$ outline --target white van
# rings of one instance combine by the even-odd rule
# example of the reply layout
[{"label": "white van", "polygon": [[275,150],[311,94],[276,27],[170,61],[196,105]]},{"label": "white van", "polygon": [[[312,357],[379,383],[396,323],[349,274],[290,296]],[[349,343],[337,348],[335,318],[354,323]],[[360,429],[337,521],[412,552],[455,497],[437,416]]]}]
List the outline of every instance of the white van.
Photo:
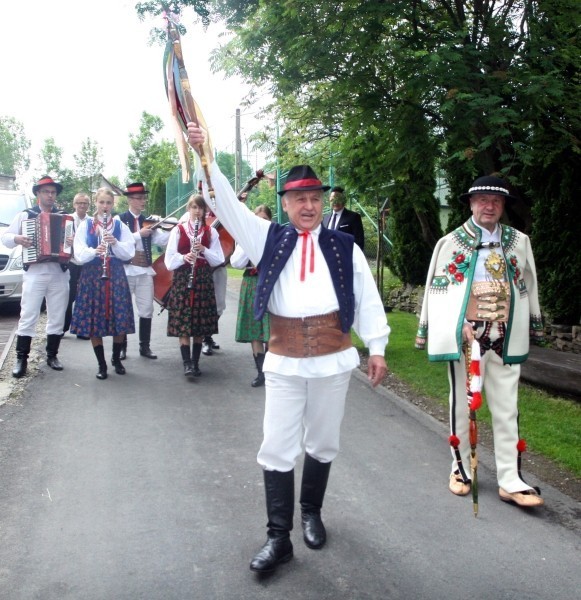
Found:
[{"label": "white van", "polygon": [[[22,246],[18,245],[12,249],[7,248],[0,242],[0,304],[11,302],[20,302],[22,290],[23,273],[22,254]],[[23,192],[0,189],[0,237],[11,223],[17,214],[31,207],[31,202]]]}]

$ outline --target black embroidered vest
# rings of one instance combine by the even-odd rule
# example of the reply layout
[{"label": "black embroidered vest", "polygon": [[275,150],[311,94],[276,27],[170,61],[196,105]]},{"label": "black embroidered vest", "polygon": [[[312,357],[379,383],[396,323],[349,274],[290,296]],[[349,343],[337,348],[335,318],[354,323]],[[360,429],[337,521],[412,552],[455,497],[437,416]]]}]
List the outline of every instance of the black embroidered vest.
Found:
[{"label": "black embroidered vest", "polygon": [[[139,229],[136,229],[136,223],[135,216],[129,211],[127,211],[119,215],[120,220],[128,227],[131,232],[136,233],[142,228],[146,217],[142,214],[138,217],[138,225]],[[152,266],[152,242],[151,237],[141,237],[141,239],[148,266]],[[126,261],[126,265],[132,261]]]},{"label": "black embroidered vest", "polygon": [[[353,252],[354,240],[353,236],[338,231],[321,228],[319,236],[319,245],[330,272],[334,288],[339,304],[342,332],[348,333],[354,321],[353,262],[352,256]],[[259,276],[254,306],[254,316],[258,321],[263,317],[266,311],[271,293],[278,278],[296,245],[298,238],[298,233],[292,225],[282,225],[273,222],[270,227],[262,258],[258,266]]]}]

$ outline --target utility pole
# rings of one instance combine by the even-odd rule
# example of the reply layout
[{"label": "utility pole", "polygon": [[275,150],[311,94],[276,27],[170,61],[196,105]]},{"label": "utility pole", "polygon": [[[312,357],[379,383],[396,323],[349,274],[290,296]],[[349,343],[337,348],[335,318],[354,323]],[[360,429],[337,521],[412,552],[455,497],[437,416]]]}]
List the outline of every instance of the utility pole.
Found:
[{"label": "utility pole", "polygon": [[236,121],[235,144],[235,189],[238,190],[242,189],[242,160],[241,137],[241,126],[240,121],[241,115],[240,110],[238,107],[236,110]]}]

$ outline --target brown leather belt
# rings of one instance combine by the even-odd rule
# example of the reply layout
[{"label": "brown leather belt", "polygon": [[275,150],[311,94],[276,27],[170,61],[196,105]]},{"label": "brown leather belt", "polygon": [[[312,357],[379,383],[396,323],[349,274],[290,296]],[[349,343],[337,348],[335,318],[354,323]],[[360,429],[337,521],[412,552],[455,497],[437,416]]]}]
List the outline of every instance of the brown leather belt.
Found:
[{"label": "brown leather belt", "polygon": [[466,314],[467,321],[481,321],[504,322],[508,321],[508,317],[510,302],[510,286],[505,282],[475,282],[472,286],[469,298]]},{"label": "brown leather belt", "polygon": [[147,259],[145,251],[140,251],[136,250],[135,255],[129,262],[130,265],[142,267],[146,267],[151,266]]},{"label": "brown leather belt", "polygon": [[300,358],[320,356],[335,353],[352,347],[352,343],[350,333],[343,333],[341,329],[339,311],[322,315],[317,315],[304,318],[288,318],[270,314],[270,336],[267,349],[274,354],[295,358]]}]

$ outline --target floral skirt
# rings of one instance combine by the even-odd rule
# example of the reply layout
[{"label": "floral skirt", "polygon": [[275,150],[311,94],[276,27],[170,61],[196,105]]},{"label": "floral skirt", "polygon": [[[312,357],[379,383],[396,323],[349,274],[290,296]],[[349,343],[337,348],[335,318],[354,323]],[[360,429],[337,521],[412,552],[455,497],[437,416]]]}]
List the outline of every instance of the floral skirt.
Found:
[{"label": "floral skirt", "polygon": [[253,308],[257,285],[258,277],[248,275],[245,273],[242,280],[240,291],[235,339],[238,342],[251,342],[255,340],[264,342],[268,341],[270,332],[269,321],[269,316],[267,312],[261,321],[255,320]]},{"label": "floral skirt", "polygon": [[101,279],[102,271],[101,263],[90,263],[83,266],[79,280],[70,330],[72,334],[80,335],[86,337],[98,337],[115,336],[134,333],[135,327],[132,300],[123,265],[121,261],[111,260],[109,266],[109,280]]},{"label": "floral skirt", "polygon": [[173,272],[173,280],[168,299],[168,318],[167,335],[171,337],[199,337],[210,336],[218,333],[218,317],[212,273],[212,269],[206,262],[196,267],[193,290],[186,289],[191,269],[182,267]]}]

